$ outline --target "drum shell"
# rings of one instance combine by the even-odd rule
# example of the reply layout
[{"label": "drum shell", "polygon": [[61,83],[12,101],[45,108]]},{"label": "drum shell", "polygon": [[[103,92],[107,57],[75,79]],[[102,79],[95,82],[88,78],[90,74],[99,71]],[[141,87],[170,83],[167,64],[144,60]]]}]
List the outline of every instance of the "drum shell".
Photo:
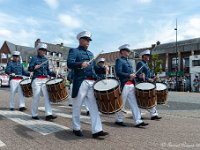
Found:
[{"label": "drum shell", "polygon": [[65,87],[64,79],[60,78],[58,79],[62,79],[61,81],[53,84],[49,84],[48,82],[55,80],[57,79],[51,79],[46,82],[46,85],[49,97],[50,102],[55,103],[56,103],[66,100],[67,96],[68,98],[68,93]]},{"label": "drum shell", "polygon": [[[20,83],[21,88],[24,96],[28,98],[33,96],[33,94],[31,84],[31,80],[29,79],[23,79]],[[23,80],[24,82],[26,80],[30,80],[30,82],[26,84],[22,84]]]},{"label": "drum shell", "polygon": [[[164,84],[166,87],[166,89],[162,90],[158,90],[156,89],[157,103],[158,104],[166,104],[168,95],[168,90],[166,85]],[[164,83],[160,83],[158,84],[162,84]],[[156,85],[157,87],[157,84]]]},{"label": "drum shell", "polygon": [[[99,90],[94,88],[94,92],[96,99],[98,108],[101,113],[106,114],[112,114],[121,110],[122,109],[123,101],[121,95],[120,87],[119,84],[115,87],[114,87],[111,89],[103,91],[99,91]],[[115,78],[108,78],[111,79],[115,80],[119,83]],[[96,81],[94,84],[94,85],[99,82],[100,81]],[[105,79],[104,79],[102,80],[107,80]]]},{"label": "drum shell", "polygon": [[[138,89],[137,87],[138,83],[135,87],[135,91],[137,102],[139,108],[145,109],[149,109],[155,107],[157,104],[156,89],[155,85],[154,84],[154,88],[150,89],[146,90],[148,89]],[[151,84],[153,83],[149,83],[148,82],[146,83]]]}]

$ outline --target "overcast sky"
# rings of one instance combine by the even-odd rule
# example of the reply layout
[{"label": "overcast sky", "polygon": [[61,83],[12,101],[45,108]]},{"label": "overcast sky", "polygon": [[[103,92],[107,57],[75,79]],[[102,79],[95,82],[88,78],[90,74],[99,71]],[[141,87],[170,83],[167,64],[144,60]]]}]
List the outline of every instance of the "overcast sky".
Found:
[{"label": "overcast sky", "polygon": [[87,30],[92,32],[92,41],[89,49],[93,51],[96,54],[102,50],[105,52],[115,51],[121,45],[127,43],[131,45],[131,48],[141,48],[150,46],[158,41],[162,43],[172,42],[175,41],[175,33],[176,17],[178,21],[178,40],[182,40],[200,37],[200,0],[0,0],[0,47],[5,40],[12,42],[15,44],[33,47],[34,45],[34,41],[38,38],[45,42],[52,43],[64,43],[65,46],[73,47],[77,47],[78,43],[76,36],[81,30]]}]

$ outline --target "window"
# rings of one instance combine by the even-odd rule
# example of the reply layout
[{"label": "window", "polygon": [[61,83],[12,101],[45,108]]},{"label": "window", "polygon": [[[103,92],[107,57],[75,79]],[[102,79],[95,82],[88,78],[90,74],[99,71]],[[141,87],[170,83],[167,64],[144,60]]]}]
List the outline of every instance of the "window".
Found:
[{"label": "window", "polygon": [[189,67],[189,57],[185,57],[184,59],[183,57],[183,64],[184,68],[187,67]]},{"label": "window", "polygon": [[177,67],[179,63],[178,58],[172,58],[172,68],[176,68],[176,59],[177,61]]},{"label": "window", "polygon": [[200,66],[200,60],[193,60],[192,62],[192,66]]}]

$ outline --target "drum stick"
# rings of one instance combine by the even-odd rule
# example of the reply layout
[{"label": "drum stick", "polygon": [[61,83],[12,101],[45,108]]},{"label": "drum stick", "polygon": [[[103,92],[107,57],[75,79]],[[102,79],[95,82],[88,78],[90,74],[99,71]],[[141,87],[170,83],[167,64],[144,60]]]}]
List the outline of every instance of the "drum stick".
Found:
[{"label": "drum stick", "polygon": [[48,62],[48,60],[47,60],[43,62],[39,65],[40,67],[44,64]]},{"label": "drum stick", "polygon": [[147,64],[143,64],[135,73],[136,74]]},{"label": "drum stick", "polygon": [[103,53],[103,49],[98,55],[91,59],[88,63],[90,63],[94,60],[101,54]]},{"label": "drum stick", "polygon": [[[100,53],[89,61],[88,62],[89,64],[94,60],[102,53],[103,53],[103,49]],[[81,69],[83,69],[82,67]]]}]

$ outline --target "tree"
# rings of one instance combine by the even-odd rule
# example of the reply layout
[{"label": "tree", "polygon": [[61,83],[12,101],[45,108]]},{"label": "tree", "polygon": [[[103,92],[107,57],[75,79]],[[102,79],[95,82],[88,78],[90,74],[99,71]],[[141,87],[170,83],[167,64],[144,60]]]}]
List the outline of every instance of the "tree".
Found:
[{"label": "tree", "polygon": [[157,54],[153,54],[151,57],[150,62],[149,60],[149,65],[150,69],[154,71],[155,75],[157,75],[157,74],[162,72],[162,66],[163,60],[159,59],[159,55]]}]

